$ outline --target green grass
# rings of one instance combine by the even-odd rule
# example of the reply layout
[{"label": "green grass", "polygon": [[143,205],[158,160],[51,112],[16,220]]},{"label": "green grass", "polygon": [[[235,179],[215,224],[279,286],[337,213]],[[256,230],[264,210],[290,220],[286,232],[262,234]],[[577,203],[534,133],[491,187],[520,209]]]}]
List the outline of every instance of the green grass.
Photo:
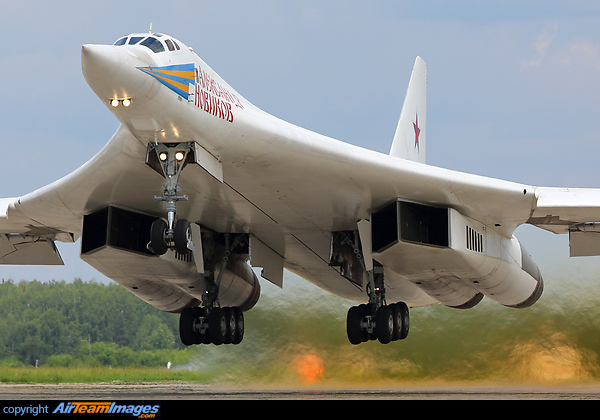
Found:
[{"label": "green grass", "polygon": [[[305,283],[289,283],[284,290],[265,284],[265,292],[256,308],[246,314],[246,337],[239,346],[195,346],[182,350],[139,352],[100,342],[84,345],[76,353],[40,358],[39,368],[27,367],[16,355],[0,361],[0,383],[141,383],[192,382],[202,384],[230,384],[240,386],[338,386],[345,387],[398,386],[409,383],[486,383],[495,384],[582,385],[600,382],[600,292],[595,275],[588,279],[573,275],[574,281],[563,275],[547,281],[547,289],[540,302],[530,308],[519,310],[504,307],[487,299],[475,308],[463,312],[445,307],[415,308],[411,311],[411,331],[407,340],[384,345],[375,341],[353,346],[348,342],[345,331],[345,316],[350,303],[328,295]],[[306,372],[304,363],[317,360],[313,371]],[[175,368],[165,368],[169,360]],[[91,367],[103,364],[107,367]]]},{"label": "green grass", "polygon": [[169,370],[165,368],[144,368],[132,367],[120,368],[98,367],[80,367],[76,368],[56,367],[2,367],[0,371],[0,383],[17,383],[26,384],[43,383],[47,384],[68,383],[129,383],[152,382],[167,382],[178,381],[202,383],[207,383],[212,379],[210,374],[201,371],[179,370]]}]

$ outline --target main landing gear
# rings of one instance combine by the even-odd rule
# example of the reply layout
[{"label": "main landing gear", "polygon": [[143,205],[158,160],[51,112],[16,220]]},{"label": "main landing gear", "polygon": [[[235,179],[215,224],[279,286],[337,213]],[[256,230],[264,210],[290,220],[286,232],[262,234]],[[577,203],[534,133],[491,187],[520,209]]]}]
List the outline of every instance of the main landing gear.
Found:
[{"label": "main landing gear", "polygon": [[236,307],[232,308],[226,307],[227,308],[213,307],[213,309],[197,307],[195,308],[184,308],[180,316],[180,336],[181,340],[184,345],[200,344],[213,344],[217,345],[226,344],[238,344],[242,341],[244,333],[244,318],[241,309]]},{"label": "main landing gear", "polygon": [[[146,247],[156,255],[164,255],[168,249],[173,249],[181,256],[185,256],[196,251],[192,236],[192,228],[190,222],[184,219],[177,219],[177,202],[187,201],[188,197],[182,194],[178,181],[182,171],[186,164],[194,159],[193,142],[172,144],[158,143],[149,145],[145,162],[164,176],[166,181],[161,196],[155,196],[155,200],[166,202],[167,222],[161,218],[155,220],[151,226],[150,241]],[[219,287],[231,250],[227,248],[220,259],[221,267],[216,277],[214,261],[206,266],[205,261],[201,261],[204,266],[203,283],[206,292],[201,307],[185,308],[181,312],[179,325],[181,342],[185,345],[202,344],[238,344],[242,341],[244,333],[244,318],[242,310],[238,307],[228,307],[222,308],[218,306]]]},{"label": "main landing gear", "polygon": [[364,304],[350,308],[347,317],[347,335],[350,342],[355,345],[371,340],[378,339],[383,345],[407,337],[409,328],[409,313],[407,305],[403,302],[399,302],[391,305],[382,305],[378,309],[374,310],[370,304]]},{"label": "main landing gear", "polygon": [[[205,258],[204,273],[202,278],[204,291],[202,302],[202,307],[184,308],[181,313],[179,327],[181,340],[184,345],[201,344],[240,344],[244,335],[244,316],[241,307],[218,307],[219,288],[230,256],[234,253],[239,251],[239,246],[243,246],[244,238],[240,235],[232,235],[233,237],[226,235],[224,247],[207,246],[204,253]],[[221,267],[216,270],[217,264]]]},{"label": "main landing gear", "polygon": [[[407,305],[403,302],[387,305],[385,295],[384,268],[380,263],[373,259],[370,251],[371,243],[371,232],[370,221],[358,221],[358,231],[332,231],[329,265],[340,267],[340,275],[356,285],[362,287],[365,277],[367,281],[366,289],[369,299],[368,303],[350,308],[347,315],[347,335],[350,342],[355,345],[371,340],[378,339],[381,343],[386,344],[407,337],[409,330],[409,311]],[[365,244],[367,253],[363,252]]]},{"label": "main landing gear", "polygon": [[369,296],[369,303],[350,308],[347,315],[347,335],[351,344],[357,345],[363,342],[377,339],[383,344],[387,344],[393,341],[406,338],[409,331],[409,310],[407,305],[403,302],[387,305],[385,301],[385,286],[383,280],[383,267],[375,262],[374,271],[366,273],[369,281],[367,285],[367,292]]}]

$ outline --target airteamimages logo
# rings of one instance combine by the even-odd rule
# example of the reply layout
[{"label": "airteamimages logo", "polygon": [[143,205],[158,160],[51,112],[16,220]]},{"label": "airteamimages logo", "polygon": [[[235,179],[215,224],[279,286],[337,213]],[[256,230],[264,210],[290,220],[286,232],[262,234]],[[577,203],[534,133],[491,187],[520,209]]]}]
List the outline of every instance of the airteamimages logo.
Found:
[{"label": "airteamimages logo", "polygon": [[83,414],[89,415],[102,414],[102,415],[109,414],[113,415],[118,414],[127,414],[141,419],[148,418],[155,418],[160,411],[160,405],[156,404],[137,405],[114,402],[61,402],[54,410],[52,414],[82,415]]}]

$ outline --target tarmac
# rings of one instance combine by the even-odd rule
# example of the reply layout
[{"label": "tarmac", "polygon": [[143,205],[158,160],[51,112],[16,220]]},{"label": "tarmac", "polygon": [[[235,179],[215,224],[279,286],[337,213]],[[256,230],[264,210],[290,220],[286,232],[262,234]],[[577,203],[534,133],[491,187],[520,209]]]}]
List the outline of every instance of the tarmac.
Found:
[{"label": "tarmac", "polygon": [[422,400],[600,400],[600,385],[552,386],[521,386],[477,387],[473,386],[441,387],[413,387],[386,389],[249,389],[215,385],[211,385],[183,382],[169,382],[165,383],[109,383],[87,384],[0,384],[0,400],[65,400],[76,401],[89,400],[93,401],[106,400],[253,400]]}]

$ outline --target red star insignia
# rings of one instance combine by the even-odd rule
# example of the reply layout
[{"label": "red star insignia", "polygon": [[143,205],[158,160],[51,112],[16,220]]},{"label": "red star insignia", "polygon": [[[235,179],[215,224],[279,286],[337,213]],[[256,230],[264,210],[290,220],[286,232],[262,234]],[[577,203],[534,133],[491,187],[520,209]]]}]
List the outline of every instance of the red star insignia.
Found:
[{"label": "red star insignia", "polygon": [[419,136],[421,131],[419,127],[418,126],[418,113],[416,116],[416,121],[413,125],[415,133],[415,146],[419,151]]}]

